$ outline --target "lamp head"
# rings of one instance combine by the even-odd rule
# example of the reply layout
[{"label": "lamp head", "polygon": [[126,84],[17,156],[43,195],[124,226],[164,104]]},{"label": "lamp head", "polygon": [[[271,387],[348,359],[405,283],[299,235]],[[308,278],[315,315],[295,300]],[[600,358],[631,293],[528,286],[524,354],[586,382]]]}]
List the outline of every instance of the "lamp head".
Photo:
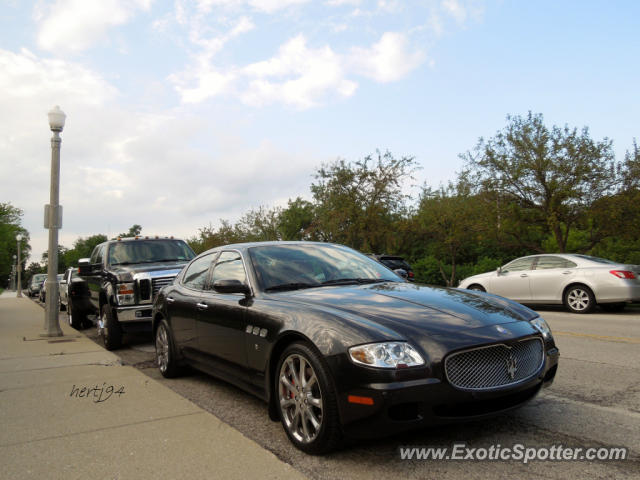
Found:
[{"label": "lamp head", "polygon": [[66,116],[64,112],[62,111],[58,105],[55,105],[48,113],[49,124],[52,131],[56,131],[61,132],[64,127]]}]

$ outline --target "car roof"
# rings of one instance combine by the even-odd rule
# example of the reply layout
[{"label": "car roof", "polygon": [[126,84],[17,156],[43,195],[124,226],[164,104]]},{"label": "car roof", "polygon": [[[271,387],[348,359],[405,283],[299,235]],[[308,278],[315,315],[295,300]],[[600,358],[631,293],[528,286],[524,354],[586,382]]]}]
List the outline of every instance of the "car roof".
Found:
[{"label": "car roof", "polygon": [[340,247],[345,247],[344,245],[326,242],[308,241],[258,241],[254,242],[249,242],[230,244],[222,245],[214,247],[203,252],[199,255],[209,252],[227,249],[246,250],[253,247],[275,245],[326,245]]}]

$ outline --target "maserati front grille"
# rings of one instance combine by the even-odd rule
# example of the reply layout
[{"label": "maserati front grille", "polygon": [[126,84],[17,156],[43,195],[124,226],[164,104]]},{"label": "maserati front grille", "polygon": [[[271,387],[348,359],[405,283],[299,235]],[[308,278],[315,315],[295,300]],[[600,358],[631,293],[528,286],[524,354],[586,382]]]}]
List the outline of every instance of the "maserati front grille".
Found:
[{"label": "maserati front grille", "polygon": [[445,360],[445,371],[447,379],[454,387],[466,390],[487,390],[521,383],[535,376],[541,368],[544,362],[544,346],[541,338],[529,338],[508,345],[504,344],[499,344],[467,350],[450,355]]}]

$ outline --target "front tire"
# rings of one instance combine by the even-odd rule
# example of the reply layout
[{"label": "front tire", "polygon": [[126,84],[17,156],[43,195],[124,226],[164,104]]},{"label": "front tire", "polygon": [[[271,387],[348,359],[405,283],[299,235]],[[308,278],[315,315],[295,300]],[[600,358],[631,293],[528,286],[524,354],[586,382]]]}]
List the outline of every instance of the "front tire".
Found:
[{"label": "front tire", "polygon": [[275,383],[276,404],[285,432],[296,448],[311,454],[322,454],[335,449],[341,441],[342,433],[340,429],[336,395],[328,368],[320,355],[306,343],[293,343],[284,350],[277,365]]},{"label": "front tire", "polygon": [[564,297],[564,303],[566,308],[573,313],[583,314],[591,312],[595,306],[595,298],[593,292],[587,287],[583,285],[573,285],[566,290]]},{"label": "front tire", "polygon": [[179,373],[179,365],[178,365],[173,335],[167,322],[163,319],[157,327],[155,337],[156,363],[163,377],[170,378],[177,376]]},{"label": "front tire", "polygon": [[102,307],[99,323],[99,333],[102,337],[104,345],[107,350],[117,350],[122,344],[122,332],[118,323],[114,317],[113,311],[108,304],[104,304]]}]

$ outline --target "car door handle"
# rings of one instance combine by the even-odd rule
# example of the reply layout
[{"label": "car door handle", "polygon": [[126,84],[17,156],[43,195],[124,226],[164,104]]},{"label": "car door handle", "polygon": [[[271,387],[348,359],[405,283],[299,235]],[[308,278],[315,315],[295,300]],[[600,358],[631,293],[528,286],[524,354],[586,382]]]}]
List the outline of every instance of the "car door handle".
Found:
[{"label": "car door handle", "polygon": [[523,273],[519,276],[522,277],[527,277],[529,276],[525,273]]},{"label": "car door handle", "polygon": [[167,303],[171,304],[175,302],[175,299],[171,297],[167,297],[166,299]]},{"label": "car door handle", "polygon": [[197,303],[196,306],[199,310],[206,310],[208,307],[208,305],[204,303]]},{"label": "car door handle", "polygon": [[562,275],[567,275],[573,273],[570,271],[566,271],[562,272],[564,274]]}]

